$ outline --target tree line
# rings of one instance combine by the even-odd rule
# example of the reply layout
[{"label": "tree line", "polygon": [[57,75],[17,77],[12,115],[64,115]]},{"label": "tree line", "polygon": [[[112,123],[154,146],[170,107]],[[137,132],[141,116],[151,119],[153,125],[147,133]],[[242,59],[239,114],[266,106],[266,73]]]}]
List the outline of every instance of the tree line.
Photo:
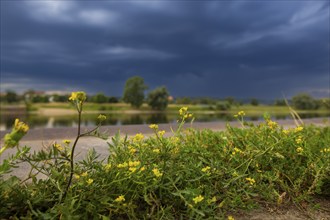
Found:
[{"label": "tree line", "polygon": [[[257,107],[260,103],[259,99],[253,98],[244,101],[236,99],[233,97],[228,97],[223,99],[219,99],[207,97],[192,98],[190,97],[180,97],[173,100],[165,86],[158,87],[148,92],[145,97],[145,93],[148,87],[145,83],[143,78],[139,76],[133,76],[126,81],[122,98],[111,96],[107,96],[101,93],[86,97],[88,102],[97,103],[116,103],[123,102],[128,103],[135,108],[140,108],[143,103],[147,103],[153,110],[162,110],[166,109],[169,103],[173,103],[183,105],[191,104],[194,105],[208,105],[210,110],[228,110],[233,106],[240,106],[245,104],[249,104]],[[7,91],[5,95],[1,96],[1,102],[14,103],[27,100],[32,103],[64,102],[67,102],[69,94],[67,95],[61,95],[55,94],[51,95],[37,94],[32,89],[20,96],[15,91]],[[310,94],[302,93],[294,96],[288,101],[290,105],[299,110],[316,110],[322,108],[330,109],[330,98],[318,99],[313,98]],[[286,100],[282,99],[277,99],[270,105],[279,106],[286,106]]]}]

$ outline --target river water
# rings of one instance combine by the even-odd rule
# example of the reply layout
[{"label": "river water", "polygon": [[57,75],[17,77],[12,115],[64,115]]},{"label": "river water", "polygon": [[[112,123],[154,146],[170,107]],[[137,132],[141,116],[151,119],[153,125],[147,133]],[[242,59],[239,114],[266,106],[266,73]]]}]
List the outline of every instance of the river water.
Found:
[{"label": "river water", "polygon": [[[45,116],[34,114],[2,114],[0,117],[0,130],[7,130],[11,128],[16,118],[18,118],[22,121],[26,122],[31,128],[52,128],[73,127],[77,127],[78,123],[77,115]],[[178,119],[178,115],[174,113],[170,114],[162,113],[152,114],[148,113],[144,114],[119,114],[110,113],[106,114],[107,118],[102,124],[105,125],[122,125],[145,124],[175,123]],[[197,122],[232,121],[236,120],[232,114],[220,113],[215,114],[194,114],[195,120]],[[83,114],[82,119],[82,126],[92,126],[98,123],[97,118],[98,114]],[[326,114],[312,114],[300,114],[301,119],[310,118],[329,117],[330,113]],[[245,115],[245,121],[257,121],[263,119],[263,115]],[[276,114],[271,116],[274,120],[287,119],[291,119],[290,114]]]}]

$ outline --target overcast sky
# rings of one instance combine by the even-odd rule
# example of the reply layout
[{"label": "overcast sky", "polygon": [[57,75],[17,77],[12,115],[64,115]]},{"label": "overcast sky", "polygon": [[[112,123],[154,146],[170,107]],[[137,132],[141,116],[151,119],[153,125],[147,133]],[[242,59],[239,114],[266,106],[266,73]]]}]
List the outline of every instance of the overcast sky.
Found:
[{"label": "overcast sky", "polygon": [[315,0],[311,1],[285,0],[263,1],[180,1],[176,0],[162,1],[151,0],[137,1],[66,1],[1,0],[1,91],[14,90],[19,92],[30,89],[39,90],[83,90],[91,94],[101,92],[113,96],[122,96],[125,81],[130,77],[137,75],[143,77],[150,89],[165,85],[173,97],[184,96],[198,96],[250,98],[281,98],[283,93],[289,97],[300,92],[306,92],[319,97],[329,96],[330,75],[329,70],[329,1]]}]

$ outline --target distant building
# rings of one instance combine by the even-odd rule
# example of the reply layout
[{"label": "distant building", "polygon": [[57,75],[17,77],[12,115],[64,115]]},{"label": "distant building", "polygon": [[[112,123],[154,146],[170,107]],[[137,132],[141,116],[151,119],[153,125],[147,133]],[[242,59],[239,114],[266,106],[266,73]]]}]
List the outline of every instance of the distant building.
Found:
[{"label": "distant building", "polygon": [[67,91],[55,90],[51,90],[49,91],[45,91],[45,95],[68,95],[71,93]]}]

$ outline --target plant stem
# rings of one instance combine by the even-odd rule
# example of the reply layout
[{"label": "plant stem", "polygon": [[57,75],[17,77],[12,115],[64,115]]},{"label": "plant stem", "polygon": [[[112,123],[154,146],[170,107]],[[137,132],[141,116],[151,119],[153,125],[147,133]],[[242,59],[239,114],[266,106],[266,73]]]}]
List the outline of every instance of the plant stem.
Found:
[{"label": "plant stem", "polygon": [[74,154],[75,148],[79,139],[81,136],[81,109],[78,109],[78,131],[77,136],[74,143],[72,147],[70,158],[70,174],[69,178],[68,183],[64,192],[62,199],[64,199],[66,196],[71,184],[74,172]]}]

